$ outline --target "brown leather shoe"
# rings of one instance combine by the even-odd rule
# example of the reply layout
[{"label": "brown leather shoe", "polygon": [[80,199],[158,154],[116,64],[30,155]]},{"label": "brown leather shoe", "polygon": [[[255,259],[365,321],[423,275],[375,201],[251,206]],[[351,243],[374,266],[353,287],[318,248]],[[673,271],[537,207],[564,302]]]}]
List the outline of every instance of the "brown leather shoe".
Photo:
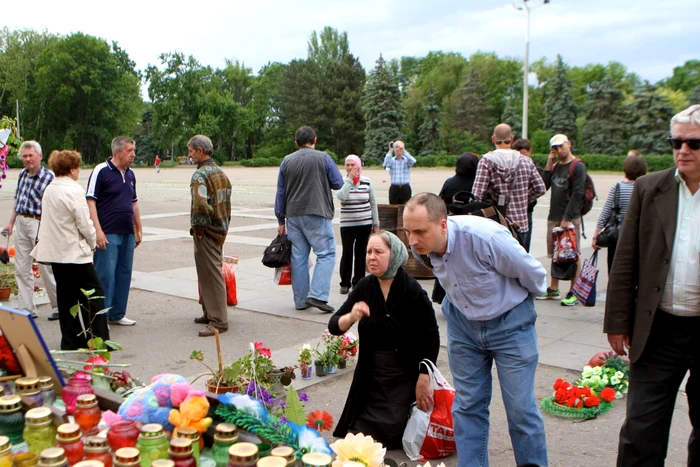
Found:
[{"label": "brown leather shoe", "polygon": [[229,329],[220,328],[216,328],[210,325],[201,330],[198,334],[199,337],[211,337],[215,336],[215,330],[217,330],[220,334],[225,332]]},{"label": "brown leather shoe", "polygon": [[207,317],[203,316],[202,316],[194,319],[194,323],[199,324],[207,324],[207,326],[210,322],[210,321]]}]

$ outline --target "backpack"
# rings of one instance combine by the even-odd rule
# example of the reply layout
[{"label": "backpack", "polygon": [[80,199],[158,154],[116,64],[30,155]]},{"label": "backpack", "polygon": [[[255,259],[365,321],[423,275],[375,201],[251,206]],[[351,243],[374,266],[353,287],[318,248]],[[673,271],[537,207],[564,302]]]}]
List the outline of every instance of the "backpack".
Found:
[{"label": "backpack", "polygon": [[449,213],[453,215],[474,215],[487,218],[500,224],[507,228],[520,245],[524,247],[520,233],[520,229],[517,224],[509,222],[500,210],[498,206],[491,202],[478,200],[473,193],[465,191],[460,191],[453,196],[453,201],[449,207]]},{"label": "backpack", "polygon": [[[584,200],[581,212],[581,217],[587,214],[591,211],[593,205],[593,201],[598,199],[592,178],[587,172],[586,176],[584,192]],[[570,189],[576,164],[583,161],[578,158],[574,158],[570,164],[568,174]],[[555,170],[559,162],[556,162],[552,168],[552,172]]]}]

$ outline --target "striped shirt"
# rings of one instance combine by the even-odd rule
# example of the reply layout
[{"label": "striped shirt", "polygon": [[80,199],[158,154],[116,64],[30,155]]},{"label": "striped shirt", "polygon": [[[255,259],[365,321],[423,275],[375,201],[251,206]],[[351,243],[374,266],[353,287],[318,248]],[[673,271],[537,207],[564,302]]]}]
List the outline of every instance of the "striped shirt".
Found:
[{"label": "striped shirt", "polygon": [[369,225],[379,225],[377,205],[373,188],[370,179],[362,176],[356,186],[349,177],[344,177],[344,183],[342,188],[335,194],[341,202],[340,221],[340,228],[347,227]]},{"label": "striped shirt", "polygon": [[400,159],[393,155],[393,151],[389,151],[386,155],[383,164],[384,167],[390,169],[391,185],[404,185],[410,183],[410,168],[416,163],[416,159],[404,150],[402,158]]},{"label": "striped shirt", "polygon": [[36,175],[30,175],[26,168],[21,171],[18,177],[18,182],[15,194],[15,203],[14,210],[19,214],[28,215],[41,216],[42,212],[41,200],[45,189],[55,178],[53,173],[42,165]]},{"label": "striped shirt", "polygon": [[623,219],[631,198],[634,186],[634,182],[628,181],[623,181],[611,187],[597,222],[597,227],[603,228],[611,217],[614,206],[616,186],[619,186],[620,191],[619,193],[620,219]]}]

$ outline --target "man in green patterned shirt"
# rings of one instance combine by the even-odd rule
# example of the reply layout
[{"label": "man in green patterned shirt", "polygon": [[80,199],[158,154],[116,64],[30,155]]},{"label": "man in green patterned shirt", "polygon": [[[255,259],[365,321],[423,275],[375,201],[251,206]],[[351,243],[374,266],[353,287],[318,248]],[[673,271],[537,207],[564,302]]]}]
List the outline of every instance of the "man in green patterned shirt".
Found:
[{"label": "man in green patterned shirt", "polygon": [[190,234],[193,235],[195,264],[199,283],[203,316],[193,319],[195,323],[207,325],[199,333],[199,337],[212,337],[217,329],[220,333],[228,331],[226,288],[222,273],[222,262],[223,246],[227,236],[231,213],[231,185],[227,176],[216,164],[212,158],[213,144],[207,136],[197,135],[188,140],[188,154],[198,166],[191,179],[191,193],[192,197]]}]

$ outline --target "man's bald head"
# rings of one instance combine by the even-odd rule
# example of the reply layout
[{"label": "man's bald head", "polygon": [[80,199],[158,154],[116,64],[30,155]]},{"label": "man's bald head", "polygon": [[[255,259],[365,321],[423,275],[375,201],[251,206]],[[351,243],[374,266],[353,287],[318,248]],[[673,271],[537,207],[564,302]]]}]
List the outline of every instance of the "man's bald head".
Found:
[{"label": "man's bald head", "polygon": [[492,137],[492,141],[497,148],[509,148],[513,140],[512,135],[512,130],[510,126],[504,123],[501,123],[495,127],[494,132]]}]

